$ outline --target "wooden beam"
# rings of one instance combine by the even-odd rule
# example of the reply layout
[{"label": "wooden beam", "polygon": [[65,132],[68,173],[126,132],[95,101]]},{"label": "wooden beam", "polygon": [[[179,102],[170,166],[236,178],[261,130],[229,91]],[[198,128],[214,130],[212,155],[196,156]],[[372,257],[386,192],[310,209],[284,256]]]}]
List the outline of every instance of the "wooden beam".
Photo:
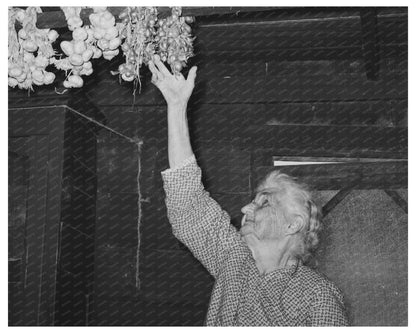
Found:
[{"label": "wooden beam", "polygon": [[361,25],[362,35],[362,47],[367,77],[370,80],[375,80],[378,78],[380,63],[380,47],[378,39],[377,28],[377,9],[373,7],[374,8],[364,8],[360,10]]},{"label": "wooden beam", "polygon": [[408,205],[406,201],[396,192],[398,191],[390,190],[385,190],[385,193],[390,196],[397,205],[402,208],[405,213],[408,214]]},{"label": "wooden beam", "polygon": [[[182,14],[185,16],[199,16],[221,14],[234,14],[242,12],[254,12],[271,10],[275,10],[275,7],[182,7]],[[62,10],[57,11],[39,13],[37,19],[37,27],[41,29],[52,28],[60,28],[67,27],[65,16]],[[86,8],[81,11],[80,16],[84,23],[84,24],[89,25],[89,15],[93,12],[93,8]],[[116,23],[121,21],[117,16],[127,7],[108,7],[108,9],[116,18]],[[157,7],[160,17],[167,16],[171,11],[170,7]]]},{"label": "wooden beam", "polygon": [[325,217],[329,214],[329,212],[335,208],[352,190],[351,188],[347,188],[341,190],[324,205],[322,209],[322,216]]},{"label": "wooden beam", "polygon": [[[195,142],[209,142],[230,141],[239,142],[242,146],[253,149],[265,149],[274,151],[272,156],[285,155],[307,155],[313,152],[315,156],[321,154],[320,156],[369,157],[376,157],[407,159],[407,128],[386,128],[359,126],[308,126],[289,125],[265,126],[253,126],[245,128],[239,128],[232,124],[216,125],[216,127],[192,128],[191,135]],[[151,130],[146,131],[152,136]],[[212,122],[213,127],[216,122]]]},{"label": "wooden beam", "polygon": [[268,173],[273,170],[278,170],[291,176],[296,178],[301,182],[309,185],[313,190],[338,190],[347,188],[354,189],[376,189],[387,190],[407,188],[408,184],[408,172],[407,161],[401,162],[392,162],[354,163],[319,165],[307,165],[275,167],[256,167],[254,183],[256,184]]}]

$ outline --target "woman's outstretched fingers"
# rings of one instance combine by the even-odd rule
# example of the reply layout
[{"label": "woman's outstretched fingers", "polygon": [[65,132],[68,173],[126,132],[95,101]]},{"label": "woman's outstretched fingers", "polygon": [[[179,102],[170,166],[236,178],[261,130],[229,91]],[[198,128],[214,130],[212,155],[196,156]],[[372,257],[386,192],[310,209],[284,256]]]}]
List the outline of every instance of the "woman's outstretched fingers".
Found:
[{"label": "woman's outstretched fingers", "polygon": [[163,78],[163,74],[159,72],[159,71],[155,66],[153,62],[154,61],[149,61],[149,68],[152,74],[152,77],[151,82],[155,84],[155,85],[160,82]]},{"label": "woman's outstretched fingers", "polygon": [[159,55],[155,55],[154,58],[154,63],[157,68],[162,74],[167,76],[168,75],[172,75],[168,69],[166,67],[161,61]]},{"label": "woman's outstretched fingers", "polygon": [[153,62],[153,61],[150,60],[148,64],[149,68],[153,75],[157,77],[158,75],[157,76],[158,72],[157,74],[158,71]]},{"label": "woman's outstretched fingers", "polygon": [[196,76],[197,68],[198,67],[194,66],[189,70],[187,78],[188,83],[189,82],[190,82],[194,83]]}]

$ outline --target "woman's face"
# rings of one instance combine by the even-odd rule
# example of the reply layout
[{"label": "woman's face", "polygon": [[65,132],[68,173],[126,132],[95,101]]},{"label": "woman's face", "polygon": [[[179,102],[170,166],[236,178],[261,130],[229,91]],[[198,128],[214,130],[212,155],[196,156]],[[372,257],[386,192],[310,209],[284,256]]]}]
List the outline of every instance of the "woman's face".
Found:
[{"label": "woman's face", "polygon": [[284,197],[277,188],[265,188],[258,192],[254,200],[249,204],[242,208],[242,212],[244,215],[242,221],[242,226],[240,232],[244,235],[252,235],[259,239],[263,239],[278,238],[282,236],[284,226],[286,225],[285,206]]}]

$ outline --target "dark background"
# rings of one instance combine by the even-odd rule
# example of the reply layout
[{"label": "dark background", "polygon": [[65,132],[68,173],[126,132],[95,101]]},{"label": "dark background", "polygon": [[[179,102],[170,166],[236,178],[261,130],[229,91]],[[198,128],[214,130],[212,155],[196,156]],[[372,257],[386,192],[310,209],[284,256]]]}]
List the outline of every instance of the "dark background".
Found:
[{"label": "dark background", "polygon": [[[188,64],[198,66],[196,86],[188,108],[192,144],[203,173],[203,181],[213,197],[229,212],[234,225],[239,226],[242,206],[249,201],[259,179],[273,168],[272,156],[350,158],[349,163],[341,165],[283,167],[284,171],[313,186],[318,204],[324,206],[324,232],[315,265],[343,290],[352,325],[407,325],[407,8],[266,8],[214,14],[215,9],[205,8],[197,16],[193,27],[195,55]],[[85,87],[57,95],[53,86],[37,87],[32,93],[9,88],[9,325],[202,325],[214,281],[187,249],[174,238],[167,218],[160,172],[168,167],[167,150],[166,106],[162,96],[151,83],[149,70],[143,67],[140,92],[133,96],[133,86],[110,74],[123,62],[121,55],[110,61],[100,59],[93,62],[94,74],[85,78]],[[384,162],[358,163],[360,158],[388,159]],[[62,39],[69,35],[65,28],[59,29]],[[97,125],[92,120],[98,121],[117,133]],[[57,79],[56,89],[63,89]]]}]

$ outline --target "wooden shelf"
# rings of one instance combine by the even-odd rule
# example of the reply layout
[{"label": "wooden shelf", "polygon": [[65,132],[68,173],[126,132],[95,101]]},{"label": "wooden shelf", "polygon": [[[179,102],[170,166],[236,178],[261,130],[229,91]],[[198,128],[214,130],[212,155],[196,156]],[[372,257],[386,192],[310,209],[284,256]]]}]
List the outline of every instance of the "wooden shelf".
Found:
[{"label": "wooden shelf", "polygon": [[[275,7],[182,7],[182,14],[185,16],[200,16],[222,14],[233,14],[243,12],[254,12],[271,10],[275,10]],[[42,29],[51,28],[59,28],[66,27],[67,25],[63,11],[60,10],[56,11],[52,11],[40,13],[38,14],[37,23],[37,27]],[[89,15],[94,11],[90,8],[82,9],[80,16],[85,24],[89,24]],[[108,7],[108,10],[116,17],[116,21],[121,21],[117,16],[127,7]],[[162,17],[167,16],[170,11],[170,7],[157,7],[159,13]]]}]

